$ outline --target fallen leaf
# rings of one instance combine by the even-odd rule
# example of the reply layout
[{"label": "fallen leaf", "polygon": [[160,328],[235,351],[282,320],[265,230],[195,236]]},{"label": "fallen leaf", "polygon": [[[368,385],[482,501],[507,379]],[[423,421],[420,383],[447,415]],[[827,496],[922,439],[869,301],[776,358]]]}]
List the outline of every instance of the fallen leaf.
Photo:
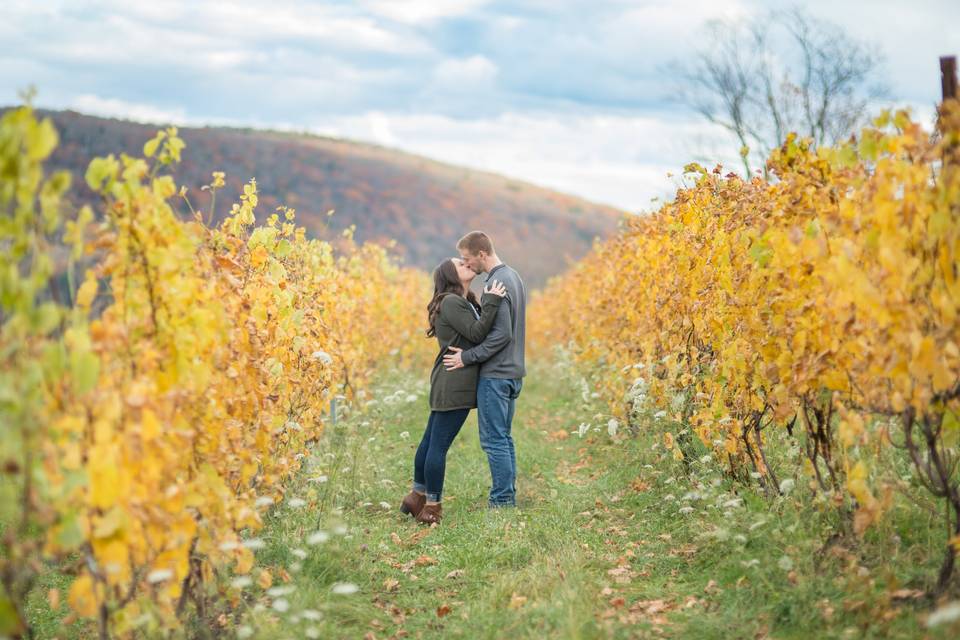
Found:
[{"label": "fallen leaf", "polygon": [[271,586],[273,581],[270,573],[267,569],[263,569],[260,573],[258,578],[257,583],[262,589],[267,589]]},{"label": "fallen leaf", "polygon": [[391,578],[387,578],[383,583],[384,589],[389,592],[397,591],[399,587],[399,581],[395,579]]},{"label": "fallen leaf", "polygon": [[917,599],[922,598],[927,594],[923,591],[914,589],[900,589],[891,593],[890,595],[892,599]]},{"label": "fallen leaf", "polygon": [[511,597],[510,602],[508,606],[509,609],[518,609],[524,606],[527,600],[527,596],[521,596],[514,592]]},{"label": "fallen leaf", "polygon": [[432,529],[428,528],[424,528],[407,538],[406,544],[411,546],[419,542],[431,533]]},{"label": "fallen leaf", "polygon": [[446,576],[447,579],[457,579],[462,577],[465,575],[465,571],[462,569],[458,569],[449,572]]},{"label": "fallen leaf", "polygon": [[398,546],[402,545],[402,541],[399,535],[395,532],[391,532],[390,536],[393,543]]}]

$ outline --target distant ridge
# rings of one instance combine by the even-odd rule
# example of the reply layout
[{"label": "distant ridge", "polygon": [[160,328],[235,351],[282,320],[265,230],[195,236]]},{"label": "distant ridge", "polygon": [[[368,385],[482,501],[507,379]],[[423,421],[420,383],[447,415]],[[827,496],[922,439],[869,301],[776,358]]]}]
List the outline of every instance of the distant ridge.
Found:
[{"label": "distant ridge", "polygon": [[[190,188],[194,206],[206,205],[206,196],[195,190],[209,181],[212,170],[226,171],[228,185],[217,202],[220,216],[237,197],[242,184],[256,176],[260,195],[258,213],[261,220],[281,204],[296,208],[299,222],[318,237],[330,237],[355,224],[357,240],[396,241],[395,250],[407,264],[428,270],[455,251],[455,241],[469,229],[483,229],[491,234],[504,261],[516,267],[531,288],[537,287],[588,251],[595,237],[605,237],[615,230],[622,211],[492,173],[450,165],[409,153],[368,144],[306,134],[221,127],[179,127],[187,146],[183,162],[175,173],[177,182]],[[69,169],[76,175],[72,196],[79,205],[96,200],[81,179],[91,158],[110,153],[142,154],[142,145],[160,126],[89,116],[70,111],[42,111],[53,119],[62,139],[48,166],[52,169]]]}]

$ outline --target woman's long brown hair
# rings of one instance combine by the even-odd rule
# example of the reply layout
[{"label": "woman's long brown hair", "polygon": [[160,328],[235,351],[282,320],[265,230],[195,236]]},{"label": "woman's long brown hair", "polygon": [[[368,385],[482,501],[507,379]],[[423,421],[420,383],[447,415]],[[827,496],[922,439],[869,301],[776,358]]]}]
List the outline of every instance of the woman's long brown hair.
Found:
[{"label": "woman's long brown hair", "polygon": [[[453,259],[449,258],[439,264],[433,271],[434,291],[433,296],[427,307],[429,328],[426,332],[427,338],[436,336],[435,328],[436,320],[439,313],[442,300],[449,295],[458,295],[463,296],[463,285],[460,280]],[[468,291],[465,297],[479,312],[480,307],[476,296],[472,291]]]}]

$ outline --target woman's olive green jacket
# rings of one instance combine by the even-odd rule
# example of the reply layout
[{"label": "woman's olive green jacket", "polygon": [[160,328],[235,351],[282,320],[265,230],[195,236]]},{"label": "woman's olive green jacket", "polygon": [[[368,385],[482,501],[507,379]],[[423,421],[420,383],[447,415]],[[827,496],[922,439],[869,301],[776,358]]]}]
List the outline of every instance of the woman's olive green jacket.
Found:
[{"label": "woman's olive green jacket", "polygon": [[474,308],[468,300],[460,295],[449,294],[442,301],[435,322],[435,332],[440,348],[431,373],[430,407],[434,412],[476,407],[479,365],[475,364],[449,371],[444,368],[442,357],[448,353],[448,348],[452,346],[467,350],[482,342],[492,325],[503,297],[486,293],[481,300],[481,311],[479,319]]}]

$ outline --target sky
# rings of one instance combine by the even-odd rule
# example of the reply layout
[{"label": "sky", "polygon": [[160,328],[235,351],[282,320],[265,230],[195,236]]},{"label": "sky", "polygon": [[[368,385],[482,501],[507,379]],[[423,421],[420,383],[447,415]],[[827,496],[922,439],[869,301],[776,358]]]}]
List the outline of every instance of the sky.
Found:
[{"label": "sky", "polygon": [[[37,106],[157,123],[238,125],[301,131],[365,141],[514,177],[631,211],[646,210],[676,189],[679,171],[689,160],[735,164],[735,148],[727,134],[679,102],[671,62],[689,57],[703,41],[704,24],[713,19],[741,21],[792,5],[778,0],[631,0],[332,0],[314,2],[303,0],[149,0],[3,0],[0,10],[0,104],[14,104],[21,89],[35,85]],[[908,106],[924,121],[930,121],[939,93],[938,56],[960,53],[960,3],[956,0],[809,0],[803,4],[812,16],[836,23],[852,37],[878,46],[885,60],[880,73],[890,89],[889,105]]]}]

